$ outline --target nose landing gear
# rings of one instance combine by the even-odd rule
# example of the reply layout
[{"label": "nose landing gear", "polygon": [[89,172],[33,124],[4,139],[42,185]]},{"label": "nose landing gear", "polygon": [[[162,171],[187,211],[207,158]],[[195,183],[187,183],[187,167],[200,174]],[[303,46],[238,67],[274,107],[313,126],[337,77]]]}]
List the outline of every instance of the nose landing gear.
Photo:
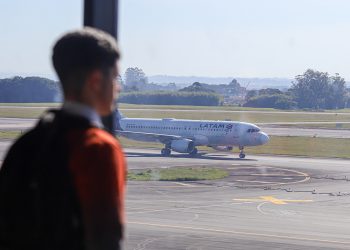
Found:
[{"label": "nose landing gear", "polygon": [[239,146],[240,154],[239,152],[239,157],[240,159],[244,159],[246,155],[245,155],[244,151],[244,147],[243,146]]}]

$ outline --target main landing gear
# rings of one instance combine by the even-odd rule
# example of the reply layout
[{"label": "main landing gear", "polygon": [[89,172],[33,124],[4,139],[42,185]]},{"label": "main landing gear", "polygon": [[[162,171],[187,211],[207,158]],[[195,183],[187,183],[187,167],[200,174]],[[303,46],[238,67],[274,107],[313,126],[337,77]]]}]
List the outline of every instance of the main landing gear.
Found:
[{"label": "main landing gear", "polygon": [[239,158],[244,159],[246,155],[245,155],[244,151],[244,147],[243,146],[239,146],[240,153],[239,154]]},{"label": "main landing gear", "polygon": [[167,148],[163,148],[161,151],[161,155],[164,156],[170,156],[171,154],[171,149],[166,147]]},{"label": "main landing gear", "polygon": [[[171,154],[171,148],[166,146],[164,147],[166,148],[161,149],[161,155],[165,157],[170,156]],[[196,156],[198,152],[197,148],[193,148],[193,150],[187,154],[189,154],[189,156],[194,157]]]},{"label": "main landing gear", "polygon": [[197,148],[195,148],[188,154],[193,157],[197,155],[198,151]]}]

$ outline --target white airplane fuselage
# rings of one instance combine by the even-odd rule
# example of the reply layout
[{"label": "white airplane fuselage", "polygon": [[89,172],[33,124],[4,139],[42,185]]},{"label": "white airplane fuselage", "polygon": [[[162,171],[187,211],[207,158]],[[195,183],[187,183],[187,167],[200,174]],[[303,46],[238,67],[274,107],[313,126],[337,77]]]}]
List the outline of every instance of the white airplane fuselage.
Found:
[{"label": "white airplane fuselage", "polygon": [[[233,121],[194,120],[166,119],[125,118],[121,118],[119,121],[120,129],[123,131],[135,132],[141,136],[127,136],[132,139],[143,141],[158,141],[165,144],[162,136],[176,136],[172,141],[190,140],[196,146],[207,146],[219,149],[219,148],[226,147],[231,150],[234,145],[242,148],[246,146],[256,146],[266,144],[269,140],[268,135],[260,130],[256,125],[249,123]],[[155,140],[156,136],[142,136],[143,135],[157,135],[161,140]],[[174,143],[173,150],[179,152],[179,151]],[[172,148],[171,144],[168,148]]]}]

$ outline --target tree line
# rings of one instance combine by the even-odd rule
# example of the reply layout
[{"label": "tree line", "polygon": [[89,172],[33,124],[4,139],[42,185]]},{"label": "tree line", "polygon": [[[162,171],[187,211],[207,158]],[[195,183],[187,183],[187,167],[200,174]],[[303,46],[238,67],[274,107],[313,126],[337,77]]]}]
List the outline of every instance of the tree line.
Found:
[{"label": "tree line", "polygon": [[246,100],[243,106],[250,107],[260,107],[284,109],[340,109],[350,107],[350,90],[346,88],[346,84],[345,79],[338,74],[331,76],[326,72],[321,72],[310,69],[308,69],[304,74],[296,76],[291,88],[284,92],[276,89],[249,90],[246,95]]},{"label": "tree line", "polygon": [[207,106],[217,106],[221,105],[222,101],[221,96],[215,93],[209,92],[188,92],[180,91],[176,92],[172,91],[158,91],[154,92],[130,92],[122,93],[119,98],[119,102],[124,103],[138,104],[161,105],[184,105]]},{"label": "tree line", "polygon": [[[308,69],[304,74],[296,76],[290,88],[285,91],[270,88],[257,90],[246,91],[245,100],[242,105],[248,107],[259,107],[285,109],[338,109],[350,107],[350,90],[346,88],[345,79],[338,74],[332,76],[325,72]],[[180,90],[166,91],[160,91],[156,90],[148,91],[137,91],[137,89],[122,93],[120,97],[119,101],[123,103],[165,105],[189,105],[212,106],[222,105],[225,97],[224,93],[218,93],[217,90],[222,85],[217,85],[213,86],[196,82],[191,85]],[[0,102],[58,102],[62,100],[62,95],[58,82],[49,79],[38,77],[17,77],[5,79],[0,79]],[[240,93],[247,90],[234,81],[225,86],[225,92],[229,92]],[[138,68],[138,74],[141,78],[144,76]]]},{"label": "tree line", "polygon": [[16,77],[4,79],[0,79],[0,102],[5,103],[17,103],[40,102],[56,102],[61,101],[61,92],[59,87],[58,82],[44,78],[38,77],[26,77],[24,78],[17,76]]}]

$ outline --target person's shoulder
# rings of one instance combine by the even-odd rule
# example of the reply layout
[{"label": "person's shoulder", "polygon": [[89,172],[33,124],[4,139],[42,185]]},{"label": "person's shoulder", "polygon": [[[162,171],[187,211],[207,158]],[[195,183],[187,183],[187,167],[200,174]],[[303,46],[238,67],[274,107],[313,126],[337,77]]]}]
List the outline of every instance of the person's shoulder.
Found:
[{"label": "person's shoulder", "polygon": [[86,130],[86,132],[87,136],[93,140],[96,140],[101,142],[106,143],[114,144],[116,141],[116,139],[109,133],[102,129],[96,127],[92,127]]},{"label": "person's shoulder", "polygon": [[92,128],[89,128],[84,131],[85,134],[84,139],[85,137],[85,142],[84,144],[89,147],[94,146],[112,147],[118,150],[122,150],[121,149],[120,145],[116,138],[104,130],[99,128],[94,127],[90,127]]},{"label": "person's shoulder", "polygon": [[32,129],[19,136],[15,141],[11,147],[12,149],[15,148],[19,148],[26,147],[33,148],[33,146],[40,143],[41,136],[41,132],[43,132],[39,130],[34,128],[35,129]]},{"label": "person's shoulder", "polygon": [[34,158],[37,149],[40,145],[41,141],[43,137],[37,129],[32,129],[26,132],[17,139],[15,141],[10,147],[7,152],[3,162],[1,166],[0,164],[0,169],[2,170],[7,168],[7,165],[13,165],[13,164],[17,165],[22,162],[24,161],[28,164],[29,164],[29,160]]}]

